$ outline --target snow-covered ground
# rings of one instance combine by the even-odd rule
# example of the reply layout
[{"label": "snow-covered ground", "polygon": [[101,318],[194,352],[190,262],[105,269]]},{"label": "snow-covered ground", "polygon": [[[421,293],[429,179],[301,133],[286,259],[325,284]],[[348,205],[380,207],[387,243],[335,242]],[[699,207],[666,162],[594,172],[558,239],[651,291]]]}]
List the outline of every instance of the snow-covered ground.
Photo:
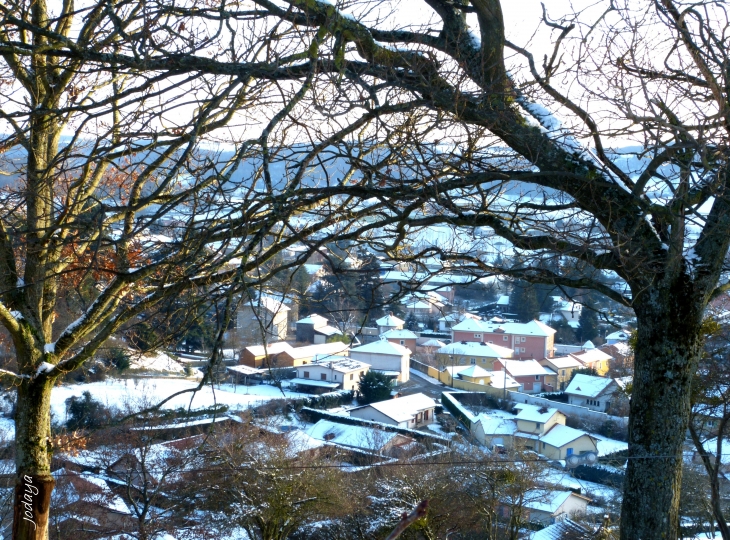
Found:
[{"label": "snow-covered ground", "polygon": [[[53,389],[51,404],[52,413],[56,422],[64,422],[66,418],[66,400],[72,396],[81,396],[85,391],[89,391],[93,398],[108,406],[124,409],[128,403],[133,408],[152,405],[179,391],[196,388],[197,383],[185,379],[163,378],[147,378],[145,379],[109,379],[103,382],[61,386]],[[200,409],[219,404],[227,405],[232,410],[240,410],[256,406],[273,399],[308,397],[310,395],[288,391],[282,391],[272,385],[236,386],[224,384],[216,387],[214,392],[209,385],[194,394],[188,393],[177,396],[163,406],[167,409],[173,409],[190,406],[194,409]],[[5,426],[0,422],[0,430]]]},{"label": "snow-covered ground", "polygon": [[130,355],[130,368],[135,369],[162,372],[183,373],[185,369],[183,365],[170,355],[164,352],[156,352],[143,355],[129,351]]},{"label": "snow-covered ground", "polygon": [[409,370],[411,375],[418,377],[427,381],[432,384],[439,385],[443,385],[439,380],[432,377],[415,369],[411,368]]},{"label": "snow-covered ground", "polygon": [[548,469],[544,473],[540,480],[571,489],[580,488],[582,494],[592,498],[600,497],[607,501],[621,501],[621,490],[601,484],[580,479],[571,476],[569,472],[552,469]]}]

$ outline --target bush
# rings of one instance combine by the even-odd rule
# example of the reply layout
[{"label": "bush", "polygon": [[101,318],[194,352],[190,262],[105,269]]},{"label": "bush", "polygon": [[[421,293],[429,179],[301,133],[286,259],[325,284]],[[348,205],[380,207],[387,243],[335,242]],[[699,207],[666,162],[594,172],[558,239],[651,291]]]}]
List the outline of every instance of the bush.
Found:
[{"label": "bush", "polygon": [[85,391],[81,397],[73,396],[66,400],[67,420],[67,427],[69,430],[86,429],[97,429],[109,423],[112,415],[110,410],[97,400],[93,399],[89,391]]},{"label": "bush", "polygon": [[359,401],[365,404],[386,400],[391,398],[391,394],[393,383],[391,379],[385,375],[377,371],[369,370],[361,379],[359,385],[360,398]]}]

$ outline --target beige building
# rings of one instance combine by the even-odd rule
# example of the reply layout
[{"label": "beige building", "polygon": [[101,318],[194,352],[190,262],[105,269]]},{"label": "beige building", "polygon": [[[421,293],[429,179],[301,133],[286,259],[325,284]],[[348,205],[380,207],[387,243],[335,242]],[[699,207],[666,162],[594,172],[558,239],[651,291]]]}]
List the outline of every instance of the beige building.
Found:
[{"label": "beige building", "polygon": [[557,375],[555,389],[561,391],[565,390],[571,379],[572,372],[576,369],[583,369],[584,365],[578,360],[570,355],[568,356],[551,358],[547,358],[539,361],[541,365],[554,371]]},{"label": "beige building", "polygon": [[550,525],[575,516],[579,516],[585,514],[591,499],[582,495],[577,494],[571,491],[562,491],[532,490],[525,494],[523,505],[527,512],[527,520],[544,524],[545,525]]},{"label": "beige building", "polygon": [[351,391],[357,391],[360,378],[366,374],[370,367],[368,364],[342,356],[323,356],[315,359],[309,363],[296,367],[297,376],[289,381],[303,390],[318,393],[340,389]]},{"label": "beige building", "polygon": [[318,356],[323,355],[346,355],[349,348],[348,344],[340,342],[326,343],[293,348],[283,351],[277,355],[277,364],[280,366],[288,366],[295,367],[310,363]]},{"label": "beige building", "polygon": [[590,452],[597,452],[597,440],[586,432],[565,426],[566,416],[556,409],[526,404],[518,404],[514,407],[519,409],[516,419],[517,428],[514,433],[515,445],[544,455],[550,459],[561,460],[571,455],[578,455]]},{"label": "beige building", "polygon": [[476,365],[486,370],[492,370],[496,360],[500,358],[513,358],[514,350],[495,344],[490,344],[482,342],[455,342],[442,347],[436,351],[436,357],[439,367],[446,367],[472,365]]},{"label": "beige building", "polygon": [[279,300],[263,295],[257,300],[251,300],[241,305],[236,314],[236,335],[241,346],[265,341],[278,341],[287,339],[289,307]]}]

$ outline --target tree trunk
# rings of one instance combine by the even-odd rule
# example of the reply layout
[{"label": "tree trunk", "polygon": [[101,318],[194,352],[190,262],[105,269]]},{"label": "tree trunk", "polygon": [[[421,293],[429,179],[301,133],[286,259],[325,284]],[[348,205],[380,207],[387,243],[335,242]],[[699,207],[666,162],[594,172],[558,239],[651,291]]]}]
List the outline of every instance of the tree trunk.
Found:
[{"label": "tree trunk", "polygon": [[15,424],[16,428],[16,466],[17,474],[14,509],[13,540],[46,540],[48,536],[48,523],[50,502],[54,481],[50,473],[51,447],[50,440],[50,399],[52,382],[43,377],[30,381],[26,380],[18,387]]},{"label": "tree trunk", "polygon": [[629,453],[621,515],[621,540],[673,540],[679,536],[679,505],[682,470],[682,453],[690,410],[690,391],[692,376],[696,370],[702,346],[701,330],[704,304],[693,291],[690,283],[684,282],[669,288],[644,290],[636,300],[635,308],[638,324],[629,428]]}]

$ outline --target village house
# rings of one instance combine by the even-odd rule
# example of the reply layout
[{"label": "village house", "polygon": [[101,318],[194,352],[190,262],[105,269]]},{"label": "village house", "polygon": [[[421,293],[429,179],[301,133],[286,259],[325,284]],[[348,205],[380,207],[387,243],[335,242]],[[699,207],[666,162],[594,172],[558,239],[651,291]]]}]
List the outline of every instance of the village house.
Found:
[{"label": "village house", "polygon": [[393,329],[381,334],[381,337],[385,338],[387,341],[401,345],[409,349],[412,354],[416,352],[417,341],[418,335],[410,330],[404,329]]},{"label": "village house", "polygon": [[496,317],[488,321],[480,321],[468,318],[452,327],[452,342],[483,342],[513,349],[515,358],[528,359],[541,359],[553,356],[555,330],[539,321],[534,320],[527,323],[510,323]]},{"label": "village house", "polygon": [[[485,370],[477,365],[469,365],[467,366],[446,366],[439,374],[439,380],[447,385],[458,386],[458,381],[464,381],[469,383],[482,385],[505,390],[514,391],[518,391],[521,385],[516,381],[502,371],[491,371]],[[450,378],[455,377],[455,381]]]},{"label": "village house", "polygon": [[438,319],[439,329],[440,332],[449,332],[454,325],[458,324],[466,319],[481,320],[479,316],[466,312],[457,312],[448,314]]},{"label": "village house", "polygon": [[574,454],[578,455],[588,452],[597,452],[597,440],[586,432],[565,426],[566,416],[555,408],[541,407],[528,404],[518,404],[514,407],[519,411],[515,417],[517,429],[514,433],[515,443],[523,448],[533,450],[551,459],[562,460]]},{"label": "village house", "polygon": [[353,358],[368,363],[373,370],[377,370],[394,379],[395,383],[402,383],[409,380],[410,371],[410,359],[411,351],[405,346],[391,342],[386,339],[381,339],[374,342],[350,349],[349,355]]},{"label": "village house", "polygon": [[415,446],[413,438],[397,433],[365,426],[343,424],[322,419],[306,430],[306,434],[314,439],[338,446],[370,452],[391,457],[398,457],[408,452],[406,448]]},{"label": "village house", "polygon": [[258,299],[249,301],[241,304],[236,315],[236,333],[239,344],[244,345],[252,343],[259,343],[264,340],[277,341],[286,340],[288,331],[288,316],[290,308],[281,301],[262,294]]},{"label": "village house", "polygon": [[375,321],[378,328],[380,334],[382,334],[392,330],[398,330],[403,328],[405,321],[395,316],[392,313],[380,318]]},{"label": "village house", "polygon": [[592,348],[583,351],[579,353],[573,353],[571,356],[581,362],[585,368],[594,369],[599,376],[603,376],[607,374],[610,368],[610,363],[613,359],[613,357],[600,349]]},{"label": "village house", "polygon": [[564,391],[571,379],[571,375],[575,369],[583,369],[584,367],[583,363],[569,355],[569,356],[549,358],[538,361],[541,365],[555,371],[557,375],[557,383],[556,390]]},{"label": "village house", "polygon": [[405,297],[401,302],[406,313],[414,315],[418,319],[423,320],[433,316],[443,314],[450,304],[448,299],[437,292],[432,291],[420,292],[413,293]]},{"label": "village house", "polygon": [[496,359],[503,358],[514,358],[514,350],[499,345],[482,342],[465,342],[454,342],[441,348],[436,351],[436,358],[440,368],[459,365],[477,365],[487,370],[492,370]]},{"label": "village house", "polygon": [[276,357],[276,365],[280,367],[295,367],[310,363],[318,356],[339,355],[347,355],[349,345],[341,342],[328,343],[309,345],[301,347],[293,347],[279,353]]},{"label": "village house", "polygon": [[330,336],[342,335],[342,332],[337,328],[331,325],[327,319],[317,314],[313,314],[296,322],[296,341],[317,344],[324,344]]},{"label": "village house", "polygon": [[289,380],[290,384],[296,385],[300,390],[315,393],[322,393],[339,389],[353,391],[358,389],[360,378],[366,374],[370,367],[368,364],[353,359],[348,357],[324,355],[315,358],[312,362],[296,367],[296,378]]},{"label": "village house", "polygon": [[557,380],[557,374],[552,370],[543,366],[536,360],[517,360],[499,359],[494,362],[493,371],[498,371],[506,368],[506,373],[522,386],[522,392],[530,394],[532,393],[551,392],[555,391]]},{"label": "village house", "polygon": [[544,525],[549,525],[566,520],[571,517],[585,514],[591,499],[571,491],[532,490],[525,494],[524,505],[527,521],[540,523]]},{"label": "village house", "polygon": [[294,348],[287,342],[276,342],[265,345],[254,345],[245,347],[242,352],[240,359],[240,364],[254,368],[280,367],[276,360],[278,354],[285,351],[289,351]]},{"label": "village house", "polygon": [[611,345],[619,343],[627,342],[630,337],[631,333],[629,330],[620,330],[606,335],[605,340],[606,344]]},{"label": "village house", "polygon": [[380,422],[404,428],[416,428],[433,423],[435,414],[436,402],[431,398],[422,393],[418,393],[398,398],[374,403],[349,410],[351,417]]},{"label": "village house", "polygon": [[565,390],[570,404],[583,406],[597,411],[604,412],[610,407],[611,402],[618,398],[616,394],[620,388],[618,383],[614,379],[583,374],[576,374],[573,379]]}]

